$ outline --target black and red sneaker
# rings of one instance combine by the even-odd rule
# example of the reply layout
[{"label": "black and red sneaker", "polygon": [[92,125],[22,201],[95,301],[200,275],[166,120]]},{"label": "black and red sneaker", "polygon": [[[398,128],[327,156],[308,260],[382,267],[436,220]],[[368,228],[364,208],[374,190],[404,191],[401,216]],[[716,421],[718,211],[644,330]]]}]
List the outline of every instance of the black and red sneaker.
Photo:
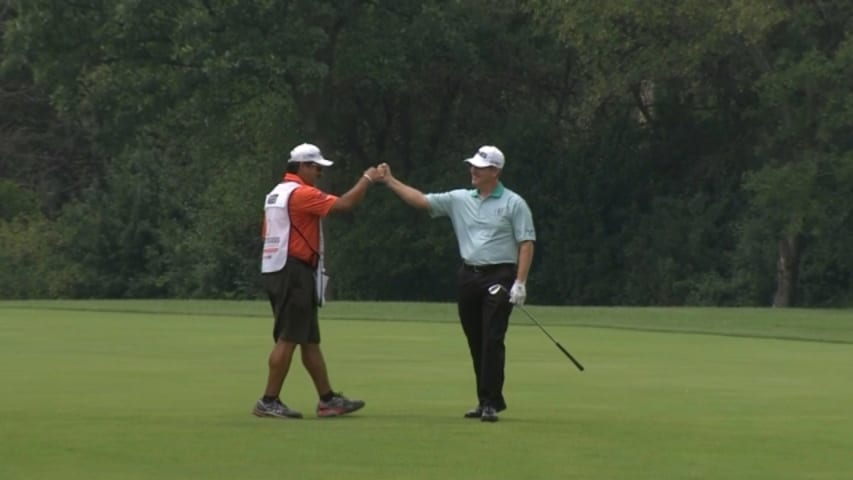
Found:
[{"label": "black and red sneaker", "polygon": [[319,400],[317,407],[317,415],[320,417],[333,417],[348,414],[359,410],[365,406],[365,402],[361,400],[350,399],[346,397],[341,393],[335,393],[333,397],[328,401]]}]

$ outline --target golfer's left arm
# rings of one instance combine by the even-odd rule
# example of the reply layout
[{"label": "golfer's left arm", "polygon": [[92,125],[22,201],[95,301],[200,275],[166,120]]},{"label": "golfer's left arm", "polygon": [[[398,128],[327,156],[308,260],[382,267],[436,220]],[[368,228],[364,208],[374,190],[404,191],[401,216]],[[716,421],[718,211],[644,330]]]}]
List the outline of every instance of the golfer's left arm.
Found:
[{"label": "golfer's left arm", "polygon": [[534,243],[531,239],[526,241],[523,241],[519,244],[517,272],[516,278],[517,282],[524,284],[526,283],[533,257],[534,249]]},{"label": "golfer's left arm", "polygon": [[514,204],[512,210],[512,217],[513,233],[515,238],[518,243],[518,258],[516,284],[522,285],[526,284],[534,253],[534,243],[536,239],[536,235],[531,210],[524,199],[519,198],[519,201]]},{"label": "golfer's left arm", "polygon": [[520,199],[513,209],[513,217],[512,221],[515,239],[518,243],[518,258],[516,278],[510,290],[509,302],[518,305],[523,305],[526,300],[527,293],[525,284],[526,284],[534,253],[535,229],[533,223],[532,215],[528,206],[524,200]]}]

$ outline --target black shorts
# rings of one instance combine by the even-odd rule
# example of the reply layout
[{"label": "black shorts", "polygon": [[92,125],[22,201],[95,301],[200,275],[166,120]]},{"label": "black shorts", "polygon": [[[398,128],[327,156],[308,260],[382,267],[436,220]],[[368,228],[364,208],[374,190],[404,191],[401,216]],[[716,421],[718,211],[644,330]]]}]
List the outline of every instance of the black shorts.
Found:
[{"label": "black shorts", "polygon": [[262,274],[263,284],[268,294],[275,319],[273,331],[274,341],[283,340],[299,344],[320,344],[320,336],[314,278],[314,269],[305,262],[289,257],[284,268],[278,272]]}]

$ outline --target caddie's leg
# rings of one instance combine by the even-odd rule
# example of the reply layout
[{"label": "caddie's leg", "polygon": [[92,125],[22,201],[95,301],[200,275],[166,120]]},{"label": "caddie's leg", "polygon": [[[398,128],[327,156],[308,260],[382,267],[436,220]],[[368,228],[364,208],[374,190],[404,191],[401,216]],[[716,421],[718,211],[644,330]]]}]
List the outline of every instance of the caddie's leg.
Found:
[{"label": "caddie's leg", "polygon": [[312,343],[302,345],[301,350],[301,356],[303,364],[311,377],[317,391],[318,395],[328,394],[331,390],[326,364],[321,350],[319,344]]},{"label": "caddie's leg", "polygon": [[295,343],[279,339],[276,343],[269,356],[268,362],[269,370],[267,384],[265,391],[265,396],[272,397],[278,397],[280,393],[285,379],[290,367],[292,356],[296,347]]}]

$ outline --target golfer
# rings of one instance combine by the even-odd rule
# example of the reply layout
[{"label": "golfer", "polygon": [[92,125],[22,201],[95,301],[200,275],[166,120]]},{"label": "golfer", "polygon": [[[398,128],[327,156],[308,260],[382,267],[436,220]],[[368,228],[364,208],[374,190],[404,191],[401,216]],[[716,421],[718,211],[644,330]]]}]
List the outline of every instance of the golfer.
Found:
[{"label": "golfer", "polygon": [[[406,203],[416,208],[428,210],[432,217],[449,216],[455,232],[462,261],[457,274],[458,292],[457,299],[458,313],[468,345],[475,375],[478,405],[463,415],[467,418],[479,418],[483,421],[494,422],[498,420],[498,413],[507,407],[503,394],[505,359],[505,336],[513,304],[523,305],[526,298],[526,283],[534,251],[535,232],[531,211],[523,198],[503,185],[499,179],[505,164],[504,154],[495,146],[482,146],[473,157],[463,160],[470,165],[472,190],[459,189],[441,193],[425,194],[393,177],[389,166],[384,163],[379,166],[380,182],[384,183]],[[489,288],[497,284],[504,288]]]},{"label": "golfer", "polygon": [[339,416],[356,411],[366,405],[363,401],[350,399],[332,390],[320,344],[318,308],[324,301],[325,282],[324,261],[324,245],[321,219],[332,213],[349,211],[362,200],[370,184],[376,180],[378,173],[375,167],[368,168],[351,189],[339,197],[325,193],[315,187],[325,168],[333,165],[332,161],[324,158],[318,147],[310,144],[300,144],[291,151],[283,180],[265,197],[262,266],[262,280],[270,301],[274,317],[273,338],[275,343],[268,360],[269,372],[264,396],[255,403],[253,414],[260,417],[285,418],[301,418],[302,414],[283,403],[279,397],[295,350],[299,345],[302,363],[310,375],[319,396],[316,412],[319,417]]}]

